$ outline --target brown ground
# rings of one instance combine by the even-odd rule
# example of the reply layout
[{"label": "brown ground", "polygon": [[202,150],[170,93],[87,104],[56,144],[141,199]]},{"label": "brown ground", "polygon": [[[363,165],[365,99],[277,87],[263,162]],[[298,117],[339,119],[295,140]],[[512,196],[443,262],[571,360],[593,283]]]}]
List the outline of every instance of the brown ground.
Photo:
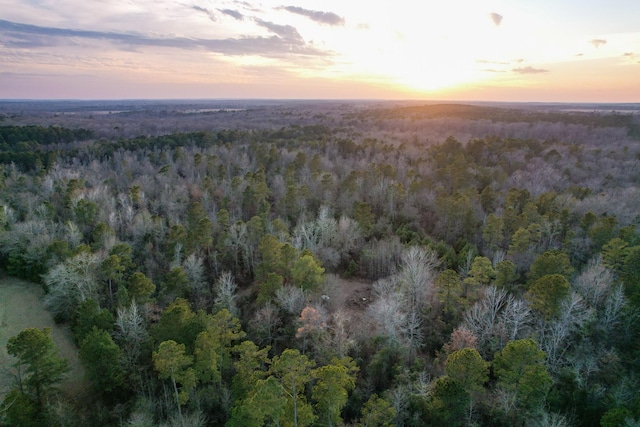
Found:
[{"label": "brown ground", "polygon": [[366,312],[368,307],[372,301],[372,283],[361,280],[344,279],[337,276],[330,276],[328,279],[325,292],[330,298],[327,306],[330,311],[334,312],[339,309],[346,313],[349,319],[349,328],[353,336],[356,337],[361,334],[367,334],[371,332],[371,326]]}]

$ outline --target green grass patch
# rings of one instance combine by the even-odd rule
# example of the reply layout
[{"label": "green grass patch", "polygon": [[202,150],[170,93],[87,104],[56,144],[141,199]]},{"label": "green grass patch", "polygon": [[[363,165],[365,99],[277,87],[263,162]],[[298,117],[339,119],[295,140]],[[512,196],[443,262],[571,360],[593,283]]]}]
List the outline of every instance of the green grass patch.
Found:
[{"label": "green grass patch", "polygon": [[67,375],[67,379],[61,384],[62,390],[71,396],[78,396],[83,390],[83,378],[84,372],[78,357],[78,350],[68,326],[54,324],[53,316],[44,308],[43,297],[43,291],[39,285],[13,278],[1,277],[0,282],[0,401],[4,398],[4,394],[10,389],[14,378],[13,371],[14,360],[6,351],[6,345],[9,338],[16,335],[26,328],[34,327],[41,328],[48,327],[52,329],[52,337],[62,356],[67,359],[71,369]]}]

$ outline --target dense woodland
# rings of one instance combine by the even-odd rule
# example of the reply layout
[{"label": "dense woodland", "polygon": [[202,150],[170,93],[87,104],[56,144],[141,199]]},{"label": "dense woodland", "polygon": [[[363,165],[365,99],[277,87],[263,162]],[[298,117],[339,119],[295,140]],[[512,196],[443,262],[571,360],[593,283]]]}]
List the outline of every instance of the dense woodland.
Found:
[{"label": "dense woodland", "polygon": [[0,425],[23,426],[476,426],[639,426],[640,416],[640,115],[616,112],[563,112],[556,109],[458,105],[415,105],[372,103],[286,103],[192,112],[162,105],[122,112],[2,113],[0,124],[0,264],[6,273],[42,285],[48,310],[72,329],[86,373],[87,391],[80,399],[71,399],[57,387],[67,370],[46,330],[28,329],[10,339],[6,350],[15,357],[14,384],[0,405]]}]

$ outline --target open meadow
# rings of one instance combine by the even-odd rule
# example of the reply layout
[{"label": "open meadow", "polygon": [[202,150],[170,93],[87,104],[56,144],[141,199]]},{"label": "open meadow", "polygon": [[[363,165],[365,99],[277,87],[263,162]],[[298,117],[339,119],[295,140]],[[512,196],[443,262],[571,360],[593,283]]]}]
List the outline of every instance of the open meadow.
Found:
[{"label": "open meadow", "polygon": [[16,335],[26,328],[34,327],[41,328],[47,327],[52,329],[52,337],[62,356],[66,358],[71,369],[62,387],[64,391],[74,395],[80,392],[82,387],[83,369],[78,359],[77,348],[74,342],[70,330],[65,326],[55,324],[52,316],[44,307],[42,299],[43,293],[41,286],[17,279],[4,277],[0,279],[0,399],[3,398],[13,379],[13,358],[7,354],[6,347],[7,342],[11,337]]}]

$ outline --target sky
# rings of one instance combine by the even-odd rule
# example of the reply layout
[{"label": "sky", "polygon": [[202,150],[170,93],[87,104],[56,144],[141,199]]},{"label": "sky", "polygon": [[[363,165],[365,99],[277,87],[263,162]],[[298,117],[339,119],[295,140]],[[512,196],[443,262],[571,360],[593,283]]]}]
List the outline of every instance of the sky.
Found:
[{"label": "sky", "polygon": [[531,102],[640,102],[640,0],[397,0],[391,1],[325,0],[0,0],[0,99],[169,99],[173,98],[378,99],[469,100]]}]

